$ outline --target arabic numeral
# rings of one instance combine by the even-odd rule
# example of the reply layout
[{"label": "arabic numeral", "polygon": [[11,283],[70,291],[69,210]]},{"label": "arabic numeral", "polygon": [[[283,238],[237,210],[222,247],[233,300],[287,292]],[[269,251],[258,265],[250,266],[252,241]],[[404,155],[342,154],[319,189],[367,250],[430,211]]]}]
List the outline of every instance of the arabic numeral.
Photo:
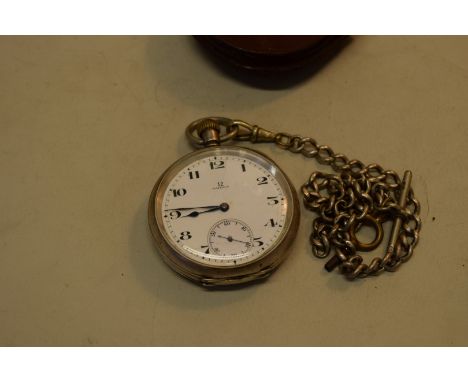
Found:
[{"label": "arabic numeral", "polygon": [[269,205],[275,205],[279,203],[279,196],[269,196],[268,198],[267,196],[268,204]]},{"label": "arabic numeral", "polygon": [[181,212],[179,211],[173,211],[169,212],[169,215],[172,220],[179,218],[181,216]]},{"label": "arabic numeral", "polygon": [[267,177],[263,176],[257,178],[257,183],[258,181],[257,185],[263,185],[268,184],[268,180]]},{"label": "arabic numeral", "polygon": [[211,170],[217,169],[224,168],[224,161],[218,160],[220,161],[210,161],[210,166]]},{"label": "arabic numeral", "polygon": [[263,226],[268,227],[266,226],[270,227],[274,227],[278,226],[278,222],[277,222],[272,218],[270,218],[268,222]]},{"label": "arabic numeral", "polygon": [[184,231],[180,233],[180,240],[188,240],[192,238],[192,236],[190,232],[191,231]]},{"label": "arabic numeral", "polygon": [[191,171],[187,174],[189,174],[189,178],[190,180],[195,179],[201,178],[200,177],[199,171],[195,170],[196,171]]},{"label": "arabic numeral", "polygon": [[258,238],[253,238],[254,244],[254,246],[256,246],[260,247],[264,245],[264,243],[265,242],[261,241],[262,237],[256,237]]},{"label": "arabic numeral", "polygon": [[187,190],[183,188],[178,188],[180,189],[173,189],[171,190],[173,194],[173,197],[183,196],[187,194]]}]

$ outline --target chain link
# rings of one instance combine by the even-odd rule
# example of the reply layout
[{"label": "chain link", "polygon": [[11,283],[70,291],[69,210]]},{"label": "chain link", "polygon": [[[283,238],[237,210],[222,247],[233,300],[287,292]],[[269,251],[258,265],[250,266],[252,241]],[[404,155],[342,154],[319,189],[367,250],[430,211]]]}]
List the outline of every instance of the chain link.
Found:
[{"label": "chain link", "polygon": [[[314,255],[320,258],[328,257],[334,248],[335,254],[324,267],[329,271],[338,266],[343,274],[350,279],[360,278],[379,274],[384,271],[394,271],[410,258],[419,239],[419,233],[421,228],[420,205],[409,185],[405,190],[404,183],[395,171],[385,170],[378,164],[365,165],[359,160],[349,160],[344,154],[336,154],[328,145],[319,145],[313,138],[285,133],[275,133],[245,122],[223,118],[208,118],[219,123],[220,127],[224,126],[226,133],[220,135],[220,140],[227,136],[235,140],[248,140],[254,143],[271,142],[283,149],[300,154],[308,158],[315,158],[320,164],[329,165],[338,174],[329,174],[318,171],[312,173],[301,188],[305,207],[319,215],[313,221],[310,241]],[[381,224],[389,219],[397,220],[395,242],[390,244],[384,257],[374,257],[367,265],[358,253],[358,249],[365,250],[366,246],[358,242],[354,234],[362,225],[369,225],[370,221],[377,228],[381,230]],[[200,139],[195,132],[200,120],[194,123],[192,129],[187,135],[198,144]],[[366,250],[376,248],[377,244]]]}]

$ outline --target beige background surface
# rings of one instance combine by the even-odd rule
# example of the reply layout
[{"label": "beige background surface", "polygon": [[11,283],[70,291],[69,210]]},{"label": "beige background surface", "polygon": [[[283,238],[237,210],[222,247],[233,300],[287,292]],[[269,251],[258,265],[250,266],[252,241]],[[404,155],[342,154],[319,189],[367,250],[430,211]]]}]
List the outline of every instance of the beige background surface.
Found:
[{"label": "beige background surface", "polygon": [[[0,39],[0,295],[0,345],[468,345],[468,296],[467,207],[468,38],[400,37],[357,37],[337,58],[316,75],[289,89],[268,90],[251,87],[223,74],[204,57],[191,37],[118,37],[14,38],[4,37]],[[243,119],[272,129],[312,136],[346,155],[402,172],[407,168],[414,171],[414,189],[422,204],[423,231],[413,258],[396,273],[350,283],[337,274],[327,274],[323,269],[324,262],[313,257],[307,240],[313,215],[302,208],[301,228],[288,260],[266,283],[232,291],[207,291],[176,276],[161,260],[152,243],[146,220],[147,198],[156,179],[175,159],[191,150],[183,135],[185,126],[194,119],[211,114]],[[320,167],[314,162],[266,145],[255,147],[277,160],[298,189],[309,173]]]}]

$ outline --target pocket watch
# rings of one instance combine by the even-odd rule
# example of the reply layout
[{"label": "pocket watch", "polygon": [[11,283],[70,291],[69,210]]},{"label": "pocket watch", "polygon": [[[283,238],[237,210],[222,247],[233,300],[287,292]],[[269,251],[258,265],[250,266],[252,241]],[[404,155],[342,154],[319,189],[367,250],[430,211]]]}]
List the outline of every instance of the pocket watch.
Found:
[{"label": "pocket watch", "polygon": [[[271,142],[282,148],[309,158],[316,158],[320,164],[330,165],[338,174],[327,174],[317,171],[313,172],[301,189],[305,207],[318,215],[314,221],[310,238],[314,255],[325,259],[334,249],[334,254],[324,266],[330,272],[337,268],[350,280],[379,274],[383,271],[393,271],[410,258],[418,241],[421,227],[420,206],[411,187],[411,172],[406,171],[402,180],[395,171],[383,169],[379,164],[365,165],[357,160],[349,160],[342,154],[335,154],[329,146],[318,145],[314,139],[285,133],[276,133],[242,121],[219,117],[209,117],[193,121],[185,131],[190,142],[199,149],[182,157],[170,166],[158,179],[151,192],[148,208],[149,226],[156,245],[164,261],[177,273],[205,287],[227,286],[248,283],[269,277],[287,257],[289,247],[295,238],[299,223],[300,213],[297,195],[287,176],[274,161],[258,151],[241,146],[229,145],[234,140],[256,143]],[[372,251],[379,246],[384,236],[382,226],[386,220],[393,220],[393,226],[384,256],[373,258],[367,265],[359,252]],[[365,225],[375,230],[375,239],[369,243],[362,243],[355,234]]]},{"label": "pocket watch", "polygon": [[274,161],[257,151],[237,146],[220,146],[219,125],[225,119],[213,118],[196,121],[189,126],[189,135],[195,134],[200,138],[199,145],[207,147],[188,154],[178,160],[165,171],[154,186],[149,203],[149,223],[152,234],[164,260],[176,272],[205,286],[215,286],[240,284],[268,277],[288,255],[286,249],[292,242],[296,234],[299,221],[298,199],[289,179]]}]

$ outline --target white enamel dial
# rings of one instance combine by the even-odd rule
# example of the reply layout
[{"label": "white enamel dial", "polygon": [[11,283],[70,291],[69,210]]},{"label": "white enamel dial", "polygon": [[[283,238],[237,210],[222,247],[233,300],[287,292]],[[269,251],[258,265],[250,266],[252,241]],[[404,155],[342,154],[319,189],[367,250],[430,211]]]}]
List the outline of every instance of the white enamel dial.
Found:
[{"label": "white enamel dial", "polygon": [[274,248],[285,236],[287,229],[287,218],[291,208],[288,201],[292,199],[291,192],[287,180],[279,173],[278,169],[264,158],[252,151],[244,151],[241,156],[235,149],[222,149],[217,156],[216,150],[208,151],[203,155],[187,159],[169,173],[161,183],[159,191],[160,201],[154,206],[159,228],[164,238],[175,251],[191,261],[209,267],[234,267],[250,263],[259,259]]}]

